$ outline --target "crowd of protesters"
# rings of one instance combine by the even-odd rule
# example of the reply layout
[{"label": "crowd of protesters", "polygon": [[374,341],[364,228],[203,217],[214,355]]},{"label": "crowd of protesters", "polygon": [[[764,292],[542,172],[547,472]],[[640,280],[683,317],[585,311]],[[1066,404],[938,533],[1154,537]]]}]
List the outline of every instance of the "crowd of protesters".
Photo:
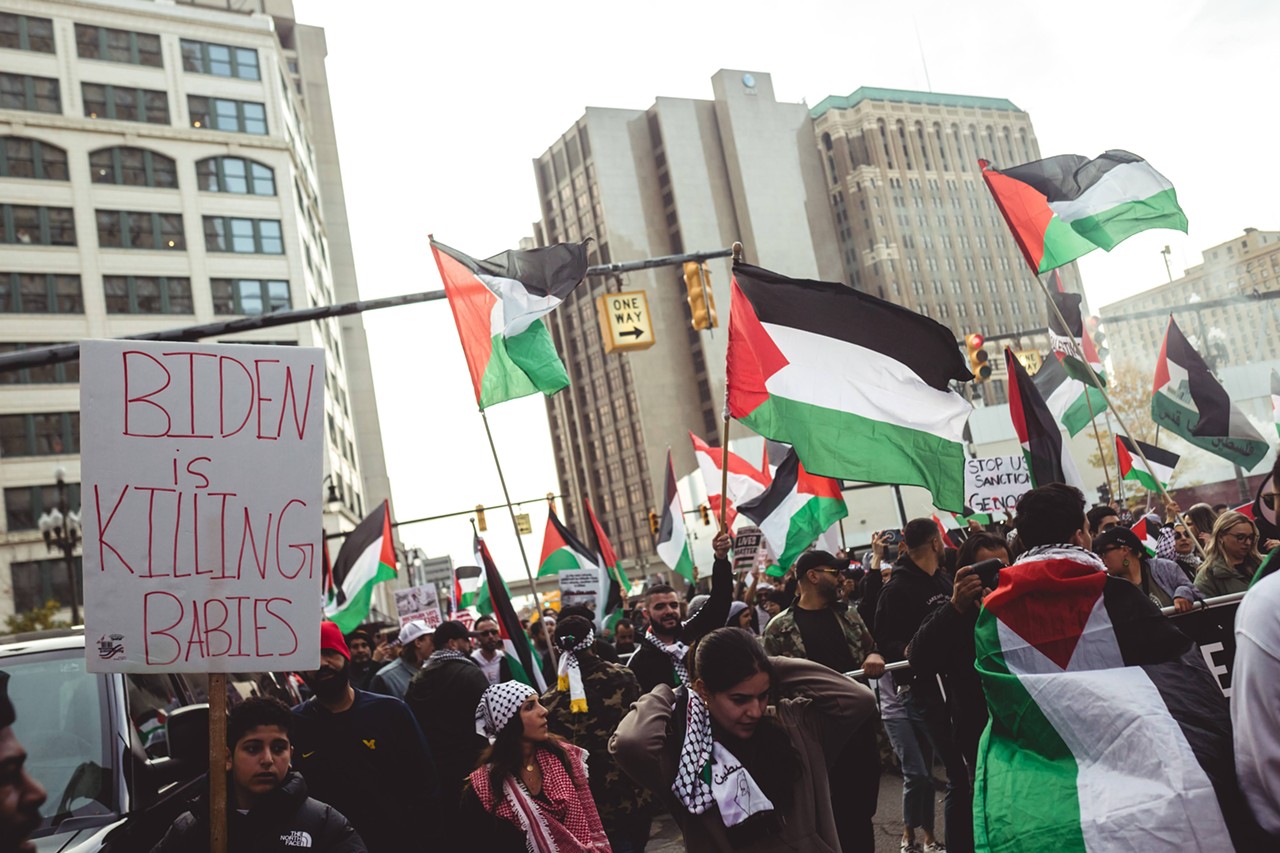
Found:
[{"label": "crowd of protesters", "polygon": [[[875,850],[873,819],[885,765],[897,766],[903,781],[901,852],[974,850],[974,786],[980,737],[988,724],[987,700],[975,666],[975,627],[985,597],[999,582],[999,570],[1050,552],[1082,555],[1147,608],[1186,612],[1207,598],[1248,590],[1235,627],[1238,646],[1230,711],[1240,793],[1265,837],[1280,843],[1280,576],[1275,486],[1263,488],[1252,514],[1197,503],[1184,512],[1170,500],[1161,519],[1108,504],[1088,509],[1079,491],[1056,483],[1024,494],[1012,519],[947,533],[931,518],[909,520],[901,530],[877,532],[864,555],[806,551],[786,573],[734,576],[729,533],[716,535],[712,571],[699,590],[652,582],[608,623],[580,605],[536,613],[527,633],[546,691],[517,680],[494,616],[436,626],[410,620],[394,637],[322,622],[320,668],[302,675],[311,697],[292,709],[272,698],[246,699],[228,715],[227,764],[229,850],[396,851],[442,845],[442,849],[642,853],[649,841],[656,815],[670,813],[690,851]],[[22,769],[25,754],[12,733],[13,713],[0,672],[0,853],[24,848],[46,794]],[[153,849],[160,852],[209,849],[208,794],[199,794]],[[941,821],[935,784],[946,786]]]}]

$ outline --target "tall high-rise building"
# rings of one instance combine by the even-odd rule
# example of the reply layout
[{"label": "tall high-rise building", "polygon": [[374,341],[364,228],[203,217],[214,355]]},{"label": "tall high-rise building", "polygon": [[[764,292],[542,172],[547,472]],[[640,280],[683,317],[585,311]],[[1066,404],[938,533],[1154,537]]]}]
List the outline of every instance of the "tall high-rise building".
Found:
[{"label": "tall high-rise building", "polygon": [[[863,87],[846,96],[828,96],[811,110],[848,283],[856,288],[930,316],[952,329],[959,339],[973,331],[993,338],[1046,328],[1046,303],[982,179],[978,161],[983,158],[998,168],[1041,158],[1030,116],[1006,99]],[[1060,269],[1063,286],[1071,292],[1082,292],[1075,263]],[[1002,379],[987,384],[997,402],[1006,399]]]},{"label": "tall high-rise building", "polygon": [[[712,100],[658,98],[647,110],[590,108],[533,163],[543,215],[535,227],[539,244],[595,238],[589,249],[591,263],[621,262],[745,243],[746,260],[795,276],[838,280],[842,274],[820,158],[814,146],[808,109],[802,104],[777,102],[769,74],[722,70],[712,77]],[[583,531],[583,499],[589,498],[624,560],[643,567],[655,560],[646,514],[659,503],[668,445],[681,472],[694,468],[689,430],[718,445],[723,405],[730,263],[722,259],[709,264],[721,327],[709,332],[694,332],[679,266],[626,274],[622,279],[590,278],[548,320],[573,386],[546,401],[568,524]],[[652,349],[624,354],[603,354],[595,299],[608,291],[646,290],[656,341]]]},{"label": "tall high-rise building", "polygon": [[1099,312],[1106,329],[1113,363],[1118,367],[1128,365],[1147,375],[1153,371],[1171,314],[1198,351],[1216,369],[1260,363],[1277,357],[1276,343],[1280,338],[1280,300],[1261,298],[1280,289],[1280,232],[1245,228],[1243,234],[1203,251],[1201,263],[1186,270],[1179,278],[1102,307]]},{"label": "tall high-rise building", "polygon": [[[290,0],[267,0],[234,9],[223,2],[148,3],[83,0],[4,0],[0,16],[0,351],[84,338],[115,337],[357,298],[356,282],[325,78],[323,30],[296,22]],[[47,550],[39,531],[40,519],[56,502],[55,469],[64,469],[72,509],[79,506],[78,364],[69,363],[0,374],[0,477],[5,511],[0,544],[0,616],[29,610],[52,598],[69,606],[69,580],[63,558]],[[321,346],[326,352],[326,448],[326,529],[346,529],[389,494],[363,328],[355,317],[229,335],[226,340]]]}]

